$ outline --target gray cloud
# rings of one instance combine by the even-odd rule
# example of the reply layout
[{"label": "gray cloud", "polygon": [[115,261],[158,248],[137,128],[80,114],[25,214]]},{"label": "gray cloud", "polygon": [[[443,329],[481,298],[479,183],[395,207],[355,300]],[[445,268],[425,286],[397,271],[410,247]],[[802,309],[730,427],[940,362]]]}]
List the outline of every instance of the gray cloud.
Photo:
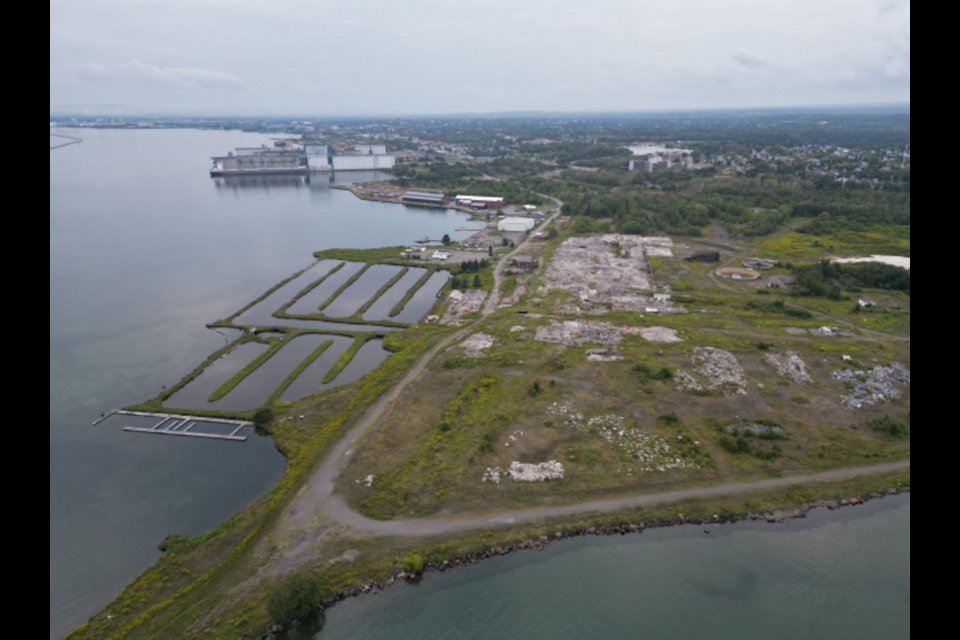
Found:
[{"label": "gray cloud", "polygon": [[522,0],[474,0],[469,4],[438,0],[283,0],[50,0],[50,99],[53,104],[110,103],[145,105],[165,110],[287,112],[321,115],[348,114],[359,109],[386,114],[536,110],[635,110],[905,101],[910,97],[910,5],[908,0],[670,0]]},{"label": "gray cloud", "polygon": [[247,90],[249,87],[232,74],[226,72],[196,68],[161,67],[133,59],[128,62],[108,64],[86,63],[75,63],[53,70],[52,74],[67,82],[80,82],[135,83],[143,85],[159,85],[189,87],[196,87],[207,89]]},{"label": "gray cloud", "polygon": [[762,67],[766,65],[767,61],[761,57],[752,53],[745,51],[741,51],[733,55],[733,59],[739,64],[750,69],[754,69]]}]

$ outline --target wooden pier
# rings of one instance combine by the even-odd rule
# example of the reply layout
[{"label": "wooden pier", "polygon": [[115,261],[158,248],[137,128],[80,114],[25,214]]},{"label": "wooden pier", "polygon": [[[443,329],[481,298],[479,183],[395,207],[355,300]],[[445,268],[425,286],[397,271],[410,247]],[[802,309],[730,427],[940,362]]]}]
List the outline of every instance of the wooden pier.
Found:
[{"label": "wooden pier", "polygon": [[[92,423],[96,425],[112,415],[124,415],[161,418],[153,427],[142,427],[124,426],[122,430],[131,432],[150,433],[238,441],[245,441],[248,437],[237,435],[244,427],[254,427],[253,423],[245,420],[148,412],[121,410],[114,410],[102,416]],[[235,427],[230,434],[220,434],[198,431],[190,431],[199,422],[205,422],[231,425]]]}]

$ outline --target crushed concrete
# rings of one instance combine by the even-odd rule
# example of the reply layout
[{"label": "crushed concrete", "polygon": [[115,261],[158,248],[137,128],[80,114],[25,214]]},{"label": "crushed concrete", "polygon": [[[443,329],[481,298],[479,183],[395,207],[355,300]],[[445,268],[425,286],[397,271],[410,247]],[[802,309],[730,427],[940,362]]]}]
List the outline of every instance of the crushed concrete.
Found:
[{"label": "crushed concrete", "polygon": [[[627,427],[623,416],[612,414],[601,415],[586,419],[581,413],[573,412],[569,406],[555,404],[547,409],[552,415],[563,417],[562,426],[575,429],[584,433],[596,434],[622,456],[638,460],[640,464],[639,471],[648,472],[664,472],[670,470],[699,467],[695,463],[684,458],[676,451],[672,451],[668,439],[659,434],[648,432],[636,427]],[[700,447],[699,441],[694,441],[694,446]]]},{"label": "crushed concrete", "polygon": [[513,461],[507,471],[507,473],[515,482],[539,482],[551,479],[562,479],[564,476],[564,468],[562,463],[553,460],[545,462],[532,464],[521,463],[517,461]]},{"label": "crushed concrete", "polygon": [[535,340],[540,342],[557,343],[569,346],[581,346],[586,343],[591,342],[602,344],[618,344],[622,339],[622,334],[620,329],[609,324],[601,322],[585,321],[563,321],[562,323],[551,320],[551,325],[537,327]]},{"label": "crushed concrete", "polygon": [[494,336],[482,332],[478,332],[466,338],[461,342],[461,346],[468,357],[477,358],[486,357],[484,350],[492,346],[495,342]]},{"label": "crushed concrete", "polygon": [[624,358],[624,356],[619,354],[587,354],[586,359],[593,362],[605,362],[622,361]]},{"label": "crushed concrete", "polygon": [[503,472],[500,467],[496,467],[490,468],[488,467],[484,473],[481,479],[482,482],[486,482],[489,481],[499,485]]},{"label": "crushed concrete", "polygon": [[891,362],[889,366],[876,366],[866,373],[849,369],[834,370],[830,373],[836,380],[852,383],[853,387],[851,395],[841,395],[841,402],[846,408],[857,409],[871,405],[881,404],[900,397],[900,387],[910,382],[910,372],[897,362]]},{"label": "crushed concrete", "polygon": [[776,370],[779,376],[787,378],[799,383],[812,382],[814,381],[808,372],[805,364],[798,354],[792,351],[788,351],[784,354],[765,354],[763,359]]},{"label": "crushed concrete", "polygon": [[[636,235],[611,234],[600,237],[577,237],[566,240],[558,247],[544,272],[541,290],[560,289],[573,293],[573,303],[603,304],[617,310],[640,310],[657,307],[663,311],[682,311],[666,301],[653,299],[648,256],[648,248],[652,246],[669,251],[669,238],[646,238]],[[595,308],[600,313],[607,312],[607,307]]]},{"label": "crushed concrete", "polygon": [[742,368],[733,354],[713,347],[695,347],[691,358],[695,366],[694,371],[705,380],[700,381],[684,371],[678,370],[675,375],[680,390],[699,392],[707,391],[712,392],[718,392],[724,395],[746,395],[746,379]]},{"label": "crushed concrete", "polygon": [[440,321],[441,324],[446,324],[464,316],[479,311],[483,304],[487,296],[487,292],[479,289],[470,289],[465,291],[455,290],[450,293],[448,297],[450,304],[443,317]]},{"label": "crushed concrete", "polygon": [[642,327],[639,332],[642,337],[649,342],[668,343],[674,343],[683,341],[678,335],[676,330],[671,328],[659,326]]},{"label": "crushed concrete", "polygon": [[510,332],[512,333],[516,333],[525,330],[523,329],[527,328],[521,325],[515,325],[510,328]]}]

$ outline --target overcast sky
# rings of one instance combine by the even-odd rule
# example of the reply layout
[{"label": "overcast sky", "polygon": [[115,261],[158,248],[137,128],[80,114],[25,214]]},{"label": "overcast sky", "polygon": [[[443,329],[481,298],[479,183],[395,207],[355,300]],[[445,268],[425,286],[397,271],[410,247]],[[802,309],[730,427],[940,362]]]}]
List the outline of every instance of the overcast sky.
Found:
[{"label": "overcast sky", "polygon": [[301,113],[314,115],[448,113],[523,111],[622,111],[903,102],[910,101],[910,0],[469,0],[50,0],[50,105],[115,104],[147,110],[217,113]]}]

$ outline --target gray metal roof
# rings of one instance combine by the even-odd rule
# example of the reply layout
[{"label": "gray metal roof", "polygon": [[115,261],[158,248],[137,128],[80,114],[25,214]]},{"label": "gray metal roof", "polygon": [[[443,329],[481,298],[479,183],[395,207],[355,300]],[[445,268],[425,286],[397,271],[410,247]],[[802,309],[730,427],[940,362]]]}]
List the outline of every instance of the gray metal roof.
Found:
[{"label": "gray metal roof", "polygon": [[408,197],[412,198],[423,199],[428,199],[440,201],[444,198],[443,194],[423,192],[408,191],[404,194],[404,198]]}]

